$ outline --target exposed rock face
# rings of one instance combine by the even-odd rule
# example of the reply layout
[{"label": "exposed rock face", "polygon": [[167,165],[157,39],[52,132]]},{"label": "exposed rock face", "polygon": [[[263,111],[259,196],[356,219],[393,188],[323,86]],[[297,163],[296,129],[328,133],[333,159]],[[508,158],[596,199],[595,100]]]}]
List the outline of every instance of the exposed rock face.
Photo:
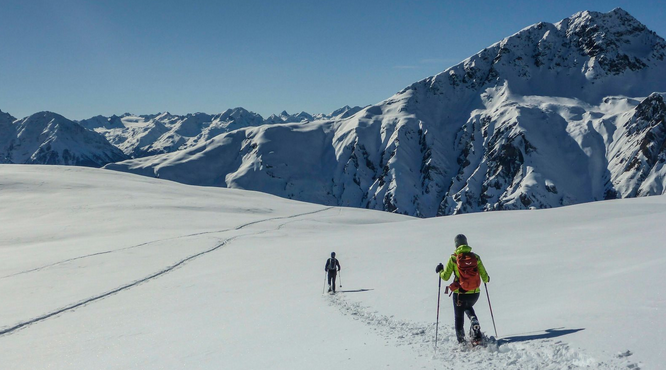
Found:
[{"label": "exposed rock face", "polygon": [[612,170],[611,181],[618,197],[630,197],[646,195],[663,194],[666,170],[664,166],[666,159],[666,105],[662,96],[658,94],[652,94],[635,108],[629,119],[618,130],[621,134],[616,140],[616,145],[611,148],[609,166]]}]

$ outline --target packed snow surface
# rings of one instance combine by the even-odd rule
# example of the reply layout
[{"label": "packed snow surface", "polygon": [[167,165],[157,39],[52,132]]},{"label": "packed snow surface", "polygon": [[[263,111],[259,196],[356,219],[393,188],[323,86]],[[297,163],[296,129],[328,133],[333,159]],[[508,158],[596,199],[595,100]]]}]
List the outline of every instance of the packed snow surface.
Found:
[{"label": "packed snow surface", "polygon": [[[332,207],[296,202],[261,193],[230,189],[197,187],[118,172],[76,167],[13,165],[0,165],[0,297],[0,354],[3,369],[553,369],[589,368],[612,369],[655,369],[664,368],[666,254],[662,244],[666,237],[666,198],[662,196],[592,203],[548,210],[498,212],[420,219],[369,210]],[[492,279],[488,287],[500,343],[499,347],[469,349],[455,345],[452,300],[442,293],[437,353],[434,348],[438,283],[434,268],[453,252],[453,236],[464,232],[473,248],[482,258]],[[323,293],[324,264],[331,251],[335,251],[342,265],[339,293],[333,297]],[[476,306],[484,333],[495,336],[485,290]]]}]

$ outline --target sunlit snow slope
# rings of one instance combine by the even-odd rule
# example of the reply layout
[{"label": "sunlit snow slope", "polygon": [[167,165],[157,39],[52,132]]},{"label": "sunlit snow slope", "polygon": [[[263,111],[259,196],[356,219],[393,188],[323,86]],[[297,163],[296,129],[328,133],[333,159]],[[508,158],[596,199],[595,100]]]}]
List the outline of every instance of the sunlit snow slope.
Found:
[{"label": "sunlit snow slope", "polygon": [[[291,201],[260,193],[228,189],[195,187],[113,171],[57,166],[0,165],[0,297],[0,354],[3,369],[415,369],[425,368],[552,369],[584,367],[610,369],[662,369],[666,356],[663,349],[666,269],[666,254],[661,244],[666,236],[666,198],[660,196],[565,207],[552,210],[484,213],[422,220],[375,211],[328,207]],[[452,237],[465,232],[474,250],[482,256],[491,277],[490,294],[501,345],[497,348],[470,351],[457,348],[452,329],[452,305],[448,297],[442,296],[438,353],[433,352],[438,282],[433,267],[452,253]],[[334,250],[342,263],[341,293],[335,296],[322,295],[325,259]],[[485,292],[476,307],[485,333],[494,335]]]}]

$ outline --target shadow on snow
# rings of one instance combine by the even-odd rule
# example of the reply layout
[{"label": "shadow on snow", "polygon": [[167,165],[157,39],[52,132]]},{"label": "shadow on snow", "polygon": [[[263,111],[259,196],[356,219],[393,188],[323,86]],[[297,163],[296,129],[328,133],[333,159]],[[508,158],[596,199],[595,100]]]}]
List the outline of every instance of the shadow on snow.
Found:
[{"label": "shadow on snow", "polygon": [[536,334],[514,336],[500,339],[497,341],[498,345],[510,343],[524,342],[528,341],[546,339],[554,338],[566,335],[575,333],[586,329],[582,328],[578,329],[571,329],[555,328],[553,329],[547,329],[544,333]]},{"label": "shadow on snow", "polygon": [[364,292],[371,291],[375,289],[358,289],[356,290],[339,290],[338,293],[349,293]]}]

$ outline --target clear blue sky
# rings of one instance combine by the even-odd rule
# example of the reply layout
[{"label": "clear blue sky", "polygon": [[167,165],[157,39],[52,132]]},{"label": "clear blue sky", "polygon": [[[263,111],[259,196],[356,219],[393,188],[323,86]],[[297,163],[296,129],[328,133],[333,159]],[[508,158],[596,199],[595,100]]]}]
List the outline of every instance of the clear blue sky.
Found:
[{"label": "clear blue sky", "polygon": [[662,1],[533,1],[357,0],[353,1],[285,0],[152,1],[142,0],[1,0],[0,8],[0,109],[19,118],[39,111],[50,110],[74,119],[128,112],[143,114],[167,111],[177,114],[196,112],[216,113],[239,106],[266,116],[285,110],[291,112],[327,113],[344,105],[366,105],[381,101],[413,82],[437,73],[501,39],[539,21],[556,22],[582,10],[609,11],[616,7],[622,7],[661,36],[666,38],[666,4]]}]

